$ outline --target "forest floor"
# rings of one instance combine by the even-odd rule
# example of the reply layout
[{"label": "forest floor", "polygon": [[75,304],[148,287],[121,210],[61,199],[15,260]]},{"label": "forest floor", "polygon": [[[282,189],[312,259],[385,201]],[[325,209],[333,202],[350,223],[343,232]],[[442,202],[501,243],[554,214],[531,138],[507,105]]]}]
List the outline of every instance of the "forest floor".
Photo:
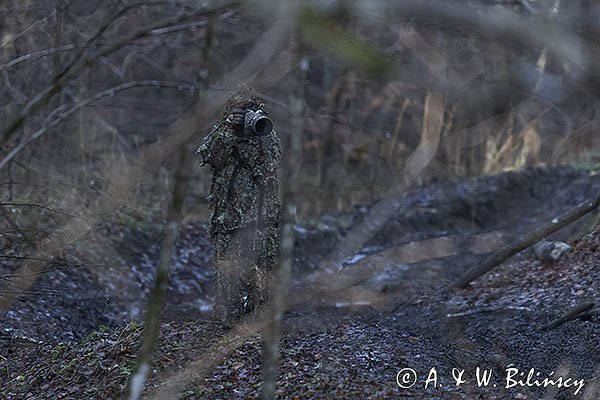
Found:
[{"label": "forest floor", "polygon": [[[284,316],[279,396],[286,399],[402,399],[481,399],[600,398],[600,322],[594,312],[549,329],[547,324],[573,307],[589,301],[600,303],[600,231],[578,236],[588,217],[552,236],[573,245],[573,250],[552,263],[539,261],[526,250],[463,289],[445,289],[445,285],[493,249],[568,210],[600,190],[600,176],[562,167],[534,169],[475,179],[433,184],[407,192],[400,214],[393,217],[359,254],[350,255],[337,274],[349,274],[368,262],[380,264],[374,275],[351,287],[294,304]],[[34,288],[0,316],[0,399],[121,399],[141,342],[143,309],[159,253],[160,229],[142,221],[105,222],[93,236],[67,249],[61,258],[72,263],[51,268],[39,278]],[[174,257],[167,309],[146,395],[156,398],[209,399],[244,399],[257,397],[261,379],[260,333],[249,325],[234,331],[241,340],[226,340],[232,335],[211,322],[212,292],[211,247],[203,224],[185,224]],[[296,226],[297,242],[293,285],[301,285],[305,278],[318,270],[319,263],[369,211],[369,206],[361,206],[350,212],[327,216]],[[195,375],[178,388],[179,397],[160,395],[163,383]],[[571,377],[568,387],[538,387],[535,379]],[[111,254],[102,265],[79,265],[84,254]],[[477,385],[477,368],[493,371],[489,384]],[[207,355],[215,365],[198,378]],[[7,276],[16,266],[4,263],[0,275]],[[464,382],[456,387],[454,376],[462,369]],[[413,384],[411,370],[417,375]]]}]

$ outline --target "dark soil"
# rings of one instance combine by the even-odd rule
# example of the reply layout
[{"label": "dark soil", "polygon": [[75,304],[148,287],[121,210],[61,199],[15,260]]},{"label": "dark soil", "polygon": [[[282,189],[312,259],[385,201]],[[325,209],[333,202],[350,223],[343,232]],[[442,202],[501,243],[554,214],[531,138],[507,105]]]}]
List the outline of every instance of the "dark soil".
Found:
[{"label": "dark soil", "polygon": [[[364,300],[339,302],[323,299],[294,307],[285,314],[280,383],[280,398],[346,398],[350,399],[411,398],[491,398],[505,399],[572,398],[575,388],[504,387],[507,365],[528,373],[532,367],[543,380],[552,371],[586,382],[578,398],[599,398],[600,390],[595,387],[600,371],[600,327],[594,312],[551,329],[544,329],[547,323],[579,303],[598,300],[600,276],[598,269],[600,234],[593,233],[571,242],[585,220],[556,234],[555,238],[567,240],[576,248],[556,262],[539,262],[526,251],[462,290],[441,290],[442,286],[482,256],[459,240],[451,256],[409,264],[397,259],[390,268],[359,286],[388,300],[386,308]],[[33,291],[0,316],[0,399],[119,399],[132,369],[142,330],[139,323],[158,256],[161,229],[144,223],[126,224],[116,221],[103,225],[96,235],[66,251],[62,258],[74,263],[78,255],[95,248],[98,254],[111,250],[106,266],[64,266],[42,274]],[[361,264],[357,260],[417,241],[446,237],[466,238],[488,232],[502,232],[506,241],[550,219],[600,191],[600,177],[567,168],[543,168],[459,182],[443,182],[408,192],[400,214],[391,219],[360,253],[349,257],[340,274]],[[185,225],[174,258],[167,311],[149,388],[156,387],[164,376],[201,357],[225,333],[209,321],[212,302],[211,249],[203,225]],[[260,336],[255,333],[206,377],[181,388],[180,399],[255,398],[260,384]],[[319,262],[370,209],[366,205],[344,214],[323,216],[319,221],[297,225],[295,281],[318,268]],[[405,367],[417,371],[417,385],[403,390],[396,383],[396,374]],[[493,370],[493,378],[488,387],[478,387],[475,378],[476,367]],[[455,388],[452,368],[465,369],[465,383]],[[423,387],[432,368],[436,368],[439,387]],[[4,270],[11,271],[15,265],[6,265]]]}]

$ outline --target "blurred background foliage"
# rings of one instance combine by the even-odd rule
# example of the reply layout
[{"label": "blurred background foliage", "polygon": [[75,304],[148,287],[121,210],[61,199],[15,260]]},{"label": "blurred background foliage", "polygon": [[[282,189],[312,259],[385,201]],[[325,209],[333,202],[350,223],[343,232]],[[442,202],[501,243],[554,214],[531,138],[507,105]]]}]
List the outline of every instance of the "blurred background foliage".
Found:
[{"label": "blurred background foliage", "polygon": [[[18,241],[35,247],[75,218],[95,222],[115,217],[125,221],[162,222],[173,183],[174,164],[167,130],[197,103],[207,109],[237,84],[236,79],[222,79],[252,58],[274,22],[295,23],[300,55],[290,54],[284,47],[246,82],[256,86],[268,105],[280,135],[285,136],[289,117],[286,102],[290,72],[296,65],[304,69],[304,140],[299,171],[302,190],[298,194],[299,216],[305,219],[375,201],[390,191],[404,189],[409,157],[419,146],[435,153],[419,174],[416,184],[462,177],[472,177],[531,166],[570,163],[580,167],[597,168],[600,162],[598,126],[600,106],[597,54],[600,41],[600,6],[591,0],[496,0],[430,2],[342,1],[303,2],[303,6],[286,8],[286,2],[244,1],[200,3],[185,1],[130,2],[77,0],[19,1],[0,2],[0,62],[1,202],[3,232],[31,230]],[[184,221],[204,221],[209,217],[205,199],[210,183],[209,171],[194,164],[188,171],[189,188],[184,207]],[[216,110],[194,121],[194,135],[186,144],[191,155],[220,113]],[[424,130],[426,98],[437,98],[442,111],[441,122],[434,130]],[[143,154],[149,146],[165,151],[150,168],[143,168]],[[143,172],[133,176],[122,171],[140,164]],[[47,97],[31,106],[55,82],[60,82]],[[85,61],[79,69],[68,71],[69,66]],[[23,114],[23,124],[13,124]]]}]

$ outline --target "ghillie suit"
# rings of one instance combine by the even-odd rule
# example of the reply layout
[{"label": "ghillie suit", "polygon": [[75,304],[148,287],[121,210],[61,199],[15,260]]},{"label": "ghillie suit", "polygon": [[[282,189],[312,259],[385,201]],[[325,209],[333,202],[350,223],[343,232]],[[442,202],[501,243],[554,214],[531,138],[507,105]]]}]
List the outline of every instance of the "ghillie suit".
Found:
[{"label": "ghillie suit", "polygon": [[201,158],[201,165],[208,164],[213,174],[210,192],[208,198],[213,212],[209,228],[214,248],[214,261],[216,272],[216,316],[227,326],[265,302],[268,298],[276,265],[279,239],[280,203],[277,170],[281,154],[280,142],[274,130],[264,136],[251,135],[239,122],[240,110],[264,111],[261,104],[251,90],[243,89],[230,97],[222,116],[197,151]]}]

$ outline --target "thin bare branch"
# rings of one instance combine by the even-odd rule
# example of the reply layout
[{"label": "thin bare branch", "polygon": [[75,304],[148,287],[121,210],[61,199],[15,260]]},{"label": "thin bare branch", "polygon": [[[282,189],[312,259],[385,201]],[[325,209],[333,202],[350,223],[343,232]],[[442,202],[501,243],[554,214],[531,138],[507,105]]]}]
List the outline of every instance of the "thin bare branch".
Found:
[{"label": "thin bare branch", "polygon": [[[487,7],[477,10],[467,7],[458,7],[445,1],[409,1],[397,2],[388,0],[382,9],[387,13],[397,13],[408,16],[412,19],[425,19],[430,22],[449,23],[466,27],[483,34],[495,37],[503,35],[516,38],[541,48],[546,47],[559,57],[567,59],[579,68],[585,70],[595,61],[589,49],[585,48],[577,35],[565,27],[546,21],[521,16],[516,13],[494,7]],[[388,14],[378,15],[385,18]]]},{"label": "thin bare branch", "polygon": [[0,170],[30,143],[36,140],[79,110],[104,97],[111,97],[118,93],[134,88],[144,87],[167,88],[175,88],[181,91],[189,91],[194,92],[197,88],[193,85],[176,82],[169,82],[154,80],[147,80],[143,81],[131,81],[100,92],[84,100],[79,102],[70,108],[65,110],[65,105],[61,106],[50,113],[43,126],[32,134],[27,138],[22,140],[0,162]]},{"label": "thin bare branch", "polygon": [[84,47],[82,46],[78,46],[75,44],[68,44],[55,48],[47,49],[34,52],[18,57],[0,66],[0,70],[7,70],[11,68],[24,62],[35,60],[46,56],[55,54],[57,53],[70,51],[77,48]]},{"label": "thin bare branch", "polygon": [[106,24],[88,41],[88,45],[84,46],[84,54],[78,57],[59,74],[55,77],[53,83],[35,96],[23,107],[18,117],[13,120],[0,134],[0,142],[6,142],[12,138],[30,115],[36,111],[41,107],[70,81],[77,73],[93,64],[97,60],[101,57],[108,55],[120,49],[134,41],[147,35],[154,30],[165,28],[192,20],[204,15],[211,14],[223,9],[237,4],[237,1],[228,1],[213,7],[207,7],[193,12],[180,15],[166,19],[151,26],[138,29],[111,44],[105,48],[99,49],[95,49],[92,45],[93,41],[103,33],[109,27],[113,20]]},{"label": "thin bare branch", "polygon": [[[224,92],[223,95],[213,96],[210,103],[206,101],[199,101],[165,130],[163,137],[165,138],[161,143],[148,146],[140,155],[137,164],[127,165],[124,160],[113,167],[108,174],[105,200],[96,208],[92,219],[86,221],[72,219],[52,235],[37,243],[31,243],[38,254],[53,254],[66,245],[85,236],[95,222],[101,220],[124,203],[128,193],[132,191],[138,176],[144,171],[153,171],[183,143],[197,133],[197,129],[208,116],[212,115],[225,104],[226,97]],[[284,21],[276,24],[264,34],[255,46],[235,69],[223,77],[215,86],[229,88],[240,82],[249,82],[276,58],[281,56],[287,42],[289,27]],[[19,273],[41,270],[43,266],[40,262],[33,261],[21,267]],[[37,275],[23,277],[19,283],[24,287],[31,287],[36,281]],[[13,303],[13,299],[0,298],[0,310],[5,310]],[[274,73],[279,80],[288,72],[285,68]],[[262,82],[258,81],[254,84],[260,89]]]},{"label": "thin bare branch", "polygon": [[85,219],[84,217],[72,214],[45,206],[39,204],[31,203],[26,203],[6,202],[1,202],[0,206],[5,207],[31,207],[43,209],[58,214],[80,219]]},{"label": "thin bare branch", "polygon": [[[286,308],[286,300],[293,261],[295,240],[294,227],[296,223],[297,201],[297,194],[299,190],[298,166],[301,162],[304,102],[304,84],[306,71],[300,66],[304,64],[300,61],[295,73],[291,74],[289,89],[290,121],[284,147],[286,151],[283,164],[283,171],[282,222],[279,249],[279,263],[272,295],[272,303],[264,333],[263,354],[263,380],[261,394],[262,400],[273,400],[276,396],[276,386],[279,369],[279,344],[281,333],[281,325],[283,314]],[[292,56],[295,56],[298,46],[294,38],[291,42]]]},{"label": "thin bare branch", "polygon": [[187,146],[183,145],[180,148],[179,160],[175,175],[166,227],[161,246],[160,260],[157,269],[153,288],[149,297],[149,302],[146,312],[142,347],[138,355],[135,370],[131,377],[129,388],[129,400],[138,400],[143,390],[151,365],[151,360],[160,331],[160,319],[165,303],[172,257],[179,232],[186,189],[188,185],[187,172],[190,168],[191,157],[187,152]]},{"label": "thin bare branch", "polygon": [[4,82],[9,92],[15,101],[19,104],[23,104],[27,101],[27,97],[11,83],[8,71],[4,70],[3,73],[4,78]]},{"label": "thin bare branch", "polygon": [[20,32],[13,36],[8,36],[0,45],[0,49],[4,48],[7,44],[14,43],[18,39],[37,27],[38,26],[44,23],[50,19],[53,18],[57,11],[56,9],[47,16],[35,22]]}]

